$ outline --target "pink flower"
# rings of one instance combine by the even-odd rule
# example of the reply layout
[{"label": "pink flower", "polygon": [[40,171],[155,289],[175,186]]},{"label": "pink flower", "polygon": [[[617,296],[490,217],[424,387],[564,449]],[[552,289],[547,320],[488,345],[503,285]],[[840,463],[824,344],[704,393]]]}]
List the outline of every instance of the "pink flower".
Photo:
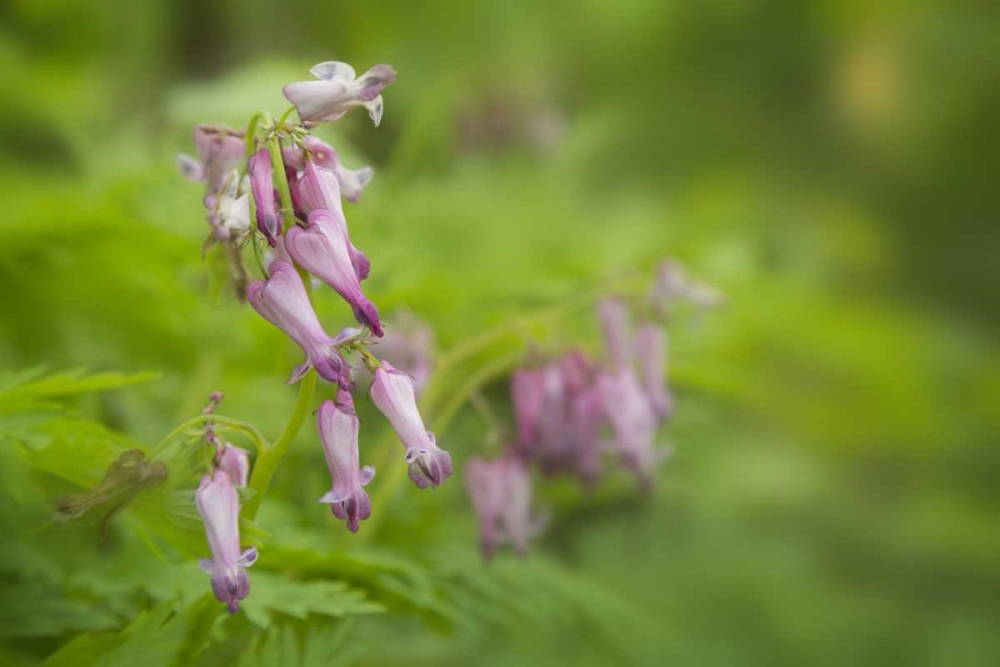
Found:
[{"label": "pink flower", "polygon": [[375,126],[379,125],[383,111],[382,90],[395,80],[396,74],[392,67],[384,64],[376,65],[357,78],[354,69],[346,63],[329,61],[317,64],[309,72],[319,80],[292,83],[285,86],[283,90],[284,95],[296,108],[300,119],[307,125],[338,120],[352,108],[362,106],[366,108]]},{"label": "pink flower", "polygon": [[351,243],[346,233],[346,226],[338,225],[335,216],[327,210],[318,209],[309,214],[308,225],[305,229],[296,226],[288,230],[285,239],[286,250],[296,262],[306,270],[321,279],[350,304],[358,322],[370,328],[377,337],[384,334],[380,321],[377,307],[363,294],[350,254]]},{"label": "pink flower", "polygon": [[[344,236],[349,237],[340,196],[340,186],[334,174],[328,170],[319,168],[308,160],[301,175],[291,181],[291,189],[294,206],[304,217],[317,210],[327,210],[332,216],[334,221],[341,229]],[[352,264],[359,281],[366,280],[370,270],[370,263],[365,255],[351,244],[348,238],[348,250]]]},{"label": "pink flower", "polygon": [[249,455],[247,451],[239,447],[220,441],[216,456],[216,464],[218,469],[223,471],[236,486],[243,487],[247,486],[250,468]]},{"label": "pink flower", "polygon": [[339,185],[341,194],[347,201],[354,202],[358,201],[364,189],[372,180],[374,173],[373,169],[367,166],[354,170],[346,168],[340,161],[338,154],[332,147],[316,137],[309,135],[303,142],[305,150],[296,146],[284,149],[285,164],[297,170],[304,168],[306,160],[305,152],[308,151],[309,157],[317,167],[327,170],[333,173]]},{"label": "pink flower", "polygon": [[375,372],[375,377],[370,388],[370,395],[377,408],[385,415],[407,450],[406,460],[409,465],[409,477],[420,488],[437,487],[452,474],[452,463],[449,453],[437,447],[433,434],[427,431],[418,410],[411,378],[397,370],[389,363],[384,361]]},{"label": "pink flower", "polygon": [[256,207],[257,224],[260,231],[264,234],[272,248],[276,247],[278,237],[281,233],[281,222],[277,210],[277,196],[274,186],[270,151],[265,147],[261,147],[249,160],[248,167],[251,187]]},{"label": "pink flower", "polygon": [[651,487],[654,469],[669,456],[669,450],[656,448],[654,444],[657,428],[657,419],[633,370],[629,367],[622,367],[612,372],[603,372],[598,375],[597,384],[606,413],[615,435],[614,443],[624,465],[636,474],[645,489]]},{"label": "pink flower", "polygon": [[285,261],[278,260],[269,265],[270,277],[265,281],[258,280],[251,283],[247,290],[248,297],[255,310],[268,321],[283,331],[301,347],[306,355],[306,361],[295,369],[289,382],[296,382],[314,366],[320,376],[345,388],[350,386],[349,368],[335,348],[356,331],[345,330],[336,338],[330,337],[319,322],[299,274],[293,266]]},{"label": "pink flower", "polygon": [[220,192],[231,173],[241,162],[245,154],[245,143],[242,134],[223,125],[199,124],[194,131],[194,140],[198,158],[181,153],[177,158],[178,166],[183,176],[194,182],[206,182],[207,194],[214,194]]},{"label": "pink flower", "polygon": [[543,523],[532,512],[532,489],[530,475],[522,462],[515,458],[509,456],[490,461],[477,457],[470,459],[465,468],[466,490],[473,504],[480,526],[480,540],[484,555],[487,559],[491,559],[495,546],[509,542],[519,554],[526,554],[529,540],[540,532]]},{"label": "pink flower", "polygon": [[514,372],[511,379],[511,394],[518,434],[518,448],[523,451],[530,449],[534,444],[539,434],[539,424],[544,407],[545,379],[543,372],[539,369],[522,368]]},{"label": "pink flower", "polygon": [[639,365],[641,382],[654,413],[661,421],[670,417],[674,408],[673,397],[666,384],[666,332],[661,328],[649,322],[640,325],[635,334],[635,350]]},{"label": "pink flower", "polygon": [[339,519],[346,520],[348,528],[355,533],[359,530],[359,521],[369,518],[371,511],[371,504],[368,496],[362,487],[368,484],[374,476],[376,470],[371,465],[359,469],[358,439],[359,421],[354,411],[353,402],[349,391],[339,390],[336,403],[329,399],[320,406],[317,421],[326,460],[332,479],[332,489],[321,498],[319,502],[329,504],[334,515]]},{"label": "pink flower", "polygon": [[206,534],[213,558],[200,561],[201,568],[211,574],[212,589],[218,600],[225,603],[232,614],[239,610],[239,602],[249,594],[249,581],[245,568],[253,565],[257,558],[257,549],[253,547],[241,552],[239,529],[239,497],[226,472],[217,469],[213,477],[206,475],[195,495],[196,504],[205,526]]}]

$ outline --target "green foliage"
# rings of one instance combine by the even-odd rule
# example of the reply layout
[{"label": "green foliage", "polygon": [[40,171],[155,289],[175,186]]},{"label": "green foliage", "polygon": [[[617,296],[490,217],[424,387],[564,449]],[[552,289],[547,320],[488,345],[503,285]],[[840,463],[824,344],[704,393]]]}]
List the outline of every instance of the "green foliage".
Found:
[{"label": "green foliage", "polygon": [[[996,180],[999,45],[995,11],[950,3],[673,3],[669,2],[307,3],[293,10],[268,1],[140,2],[11,2],[0,18],[0,195],[0,284],[0,662],[4,665],[551,665],[995,664],[1000,653],[1000,505],[997,498],[1000,353],[997,344]],[[320,131],[351,168],[371,163],[377,172],[361,203],[345,207],[353,240],[374,262],[366,291],[387,316],[406,308],[434,325],[440,346],[437,374],[423,399],[429,425],[456,460],[456,477],[436,492],[418,492],[406,481],[401,448],[369,401],[359,396],[362,464],[376,464],[373,517],[353,536],[316,501],[330,485],[310,416],[278,470],[260,514],[241,531],[260,551],[243,612],[227,616],[195,562],[209,550],[191,497],[210,453],[196,418],[212,390],[227,393],[216,432],[252,452],[277,439],[297,399],[285,382],[299,350],[233,297],[221,255],[200,256],[206,232],[200,189],[175,175],[174,155],[191,149],[191,125],[215,120],[241,126],[256,109],[284,110],[279,88],[329,57],[398,68],[377,133],[360,113]],[[668,254],[723,291],[728,305],[714,313],[679,312],[670,327],[670,371],[679,411],[663,435],[678,452],[648,497],[617,471],[589,496],[567,480],[536,480],[553,520],[526,560],[503,554],[484,565],[460,473],[467,457],[483,451],[485,427],[466,402],[476,389],[507,419],[506,373],[531,350],[600,349],[591,303],[601,293],[640,294],[653,263]],[[169,469],[157,485],[121,484],[75,520],[56,521],[58,500],[92,492],[130,450]],[[317,308],[332,330],[352,317],[340,300],[320,289]]]}]

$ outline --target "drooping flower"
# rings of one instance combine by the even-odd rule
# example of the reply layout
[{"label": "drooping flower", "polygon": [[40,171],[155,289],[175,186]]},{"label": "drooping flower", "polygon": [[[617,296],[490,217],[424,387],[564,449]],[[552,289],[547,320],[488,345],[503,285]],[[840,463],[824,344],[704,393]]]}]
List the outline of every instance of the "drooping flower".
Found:
[{"label": "drooping flower", "polygon": [[642,385],[655,415],[661,421],[670,417],[674,407],[673,397],[667,385],[666,376],[666,331],[650,322],[639,325],[635,335],[636,356],[639,362],[639,368]]},{"label": "drooping flower", "polygon": [[631,351],[629,325],[630,317],[626,304],[617,298],[609,298],[602,301],[599,306],[599,316],[606,349],[610,360],[614,366],[625,366],[631,364]]},{"label": "drooping flower", "polygon": [[651,487],[654,469],[669,456],[669,449],[657,448],[654,443],[657,429],[657,420],[635,373],[630,367],[621,367],[611,371],[604,371],[598,375],[597,382],[605,412],[610,422],[615,435],[614,444],[621,458],[622,464],[634,472],[645,490]]},{"label": "drooping flower", "polygon": [[340,188],[340,192],[344,199],[351,202],[357,202],[366,186],[370,183],[374,175],[374,171],[369,165],[356,170],[349,169],[342,164],[336,151],[328,144],[310,134],[303,140],[304,150],[296,145],[283,150],[285,164],[297,170],[304,168],[306,160],[306,151],[317,167],[327,170],[332,172],[337,180]]},{"label": "drooping flower", "polygon": [[603,474],[601,456],[603,445],[601,438],[601,432],[605,417],[604,401],[599,388],[591,384],[574,392],[570,398],[568,428],[573,445],[573,471],[581,482],[588,487],[593,486]]},{"label": "drooping flower", "polygon": [[248,160],[248,170],[251,187],[256,207],[257,226],[267,239],[269,244],[273,249],[277,244],[277,239],[281,232],[281,221],[278,215],[277,206],[277,196],[273,181],[273,172],[270,152],[266,147],[262,147]]},{"label": "drooping flower", "polygon": [[339,182],[331,171],[319,168],[310,161],[307,161],[300,176],[295,177],[291,182],[293,204],[298,212],[304,217],[317,210],[326,210],[331,214],[335,223],[340,227],[344,237],[348,239],[348,249],[352,265],[359,281],[366,280],[370,271],[370,262],[364,254],[350,243],[345,216],[342,207]]},{"label": "drooping flower", "polygon": [[238,487],[247,487],[250,468],[249,455],[245,449],[220,441],[216,456],[216,464],[218,469],[226,473],[232,483]]},{"label": "drooping flower", "polygon": [[532,489],[530,475],[523,462],[514,457],[505,456],[491,461],[478,457],[470,459],[465,468],[465,484],[479,522],[481,547],[487,560],[491,558],[496,546],[509,542],[519,554],[524,555],[527,551],[529,540],[540,532],[542,521],[532,512]]},{"label": "drooping flower", "polygon": [[200,564],[203,570],[211,574],[211,585],[216,598],[227,605],[229,611],[234,614],[239,608],[239,602],[249,595],[249,579],[245,570],[257,560],[257,551],[254,546],[241,552],[239,529],[239,496],[227,473],[220,469],[211,476],[205,475],[195,495],[196,504],[205,526],[206,534],[213,558],[202,560]]},{"label": "drooping flower", "polygon": [[320,498],[320,503],[329,504],[334,515],[339,519],[346,520],[348,528],[355,533],[359,530],[359,521],[369,518],[371,511],[371,504],[368,496],[362,487],[368,484],[374,476],[375,470],[373,466],[359,467],[358,441],[359,421],[354,411],[353,401],[349,392],[340,389],[336,402],[328,400],[322,404],[319,410],[317,420],[326,460],[332,479],[332,489]]},{"label": "drooping flower", "polygon": [[334,214],[324,209],[317,209],[308,215],[308,226],[304,229],[297,226],[289,229],[285,237],[285,247],[293,259],[306,270],[322,280],[346,300],[351,307],[358,323],[369,327],[376,336],[384,335],[377,307],[364,295],[350,256],[350,241],[346,233],[346,226],[338,225]]},{"label": "drooping flower", "polygon": [[322,378],[346,388],[350,387],[350,373],[347,365],[335,347],[357,332],[353,330],[342,331],[337,338],[330,337],[319,322],[301,278],[295,268],[287,262],[276,260],[269,267],[270,277],[266,280],[253,281],[246,291],[251,304],[260,315],[284,332],[300,346],[306,355],[306,361],[295,369],[289,382],[296,382],[314,366]]},{"label": "drooping flower", "polygon": [[194,141],[198,158],[183,154],[178,155],[177,162],[182,175],[193,182],[205,182],[207,194],[214,194],[220,191],[231,171],[239,165],[243,158],[246,150],[243,134],[223,125],[199,124],[194,131]]},{"label": "drooping flower", "polygon": [[520,451],[525,452],[533,446],[539,434],[538,427],[544,406],[545,383],[545,377],[540,369],[522,368],[514,372],[511,379],[511,394],[517,428],[518,440],[517,446]]},{"label": "drooping flower", "polygon": [[409,376],[395,369],[390,363],[384,361],[375,372],[375,377],[370,388],[371,397],[375,405],[386,417],[406,448],[406,460],[409,465],[409,478],[420,488],[437,487],[452,474],[452,462],[448,452],[437,447],[433,434],[426,430],[417,406],[412,380]]},{"label": "drooping flower", "polygon": [[357,78],[351,66],[342,62],[328,61],[316,65],[309,71],[317,80],[292,83],[285,86],[282,93],[295,106],[301,120],[307,125],[338,120],[352,108],[362,106],[366,108],[375,126],[380,125],[383,109],[382,90],[395,80],[396,74],[391,66],[384,64],[376,65]]}]

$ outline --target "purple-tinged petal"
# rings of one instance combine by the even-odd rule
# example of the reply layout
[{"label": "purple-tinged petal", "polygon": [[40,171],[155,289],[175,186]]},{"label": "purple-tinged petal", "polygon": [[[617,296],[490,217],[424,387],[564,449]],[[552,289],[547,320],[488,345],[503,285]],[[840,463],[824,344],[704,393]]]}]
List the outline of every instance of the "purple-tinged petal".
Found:
[{"label": "purple-tinged petal", "polygon": [[204,168],[201,162],[192,156],[183,153],[177,155],[176,161],[179,171],[183,177],[192,182],[201,182],[205,180],[205,173]]},{"label": "purple-tinged petal", "polygon": [[603,372],[598,377],[598,384],[605,410],[615,435],[614,444],[621,458],[622,463],[636,474],[645,489],[651,486],[654,470],[665,457],[663,450],[658,450],[654,444],[657,428],[657,419],[633,370],[627,367],[622,367],[613,372]]},{"label": "purple-tinged petal", "polygon": [[203,124],[196,127],[194,133],[194,141],[202,167],[208,193],[218,193],[222,188],[230,172],[242,162],[245,154],[245,142],[241,134],[225,126]]},{"label": "purple-tinged petal", "polygon": [[210,561],[202,561],[202,567],[211,571],[211,583],[213,591],[220,602],[226,603],[230,613],[238,610],[240,601],[249,594],[249,580],[244,568],[256,561],[256,549],[251,549],[241,553],[239,530],[239,497],[227,473],[220,469],[211,477],[205,475],[195,496],[196,505],[204,523],[206,534],[213,557]]},{"label": "purple-tinged petal", "polygon": [[320,376],[345,388],[350,386],[349,368],[335,347],[343,340],[330,337],[324,330],[315,313],[301,278],[295,268],[287,262],[279,260],[272,263],[269,268],[270,276],[266,281],[255,281],[247,288],[247,295],[251,304],[260,315],[284,332],[302,348],[307,358],[305,363],[297,369],[293,378],[297,380],[308,371],[310,366],[315,367]]},{"label": "purple-tinged petal", "polygon": [[427,431],[418,410],[411,378],[397,370],[389,362],[382,362],[370,387],[370,394],[375,405],[386,417],[407,449],[406,459],[409,466],[409,476],[419,488],[437,487],[452,474],[452,464],[450,456],[447,452],[437,447],[433,435]]},{"label": "purple-tinged petal", "polygon": [[466,488],[475,509],[480,526],[480,539],[484,555],[489,561],[496,546],[508,541],[521,556],[527,552],[528,541],[540,531],[541,523],[532,510],[532,486],[529,472],[521,461],[513,457],[507,456],[491,461],[474,457],[466,464],[465,473]]},{"label": "purple-tinged petal", "polygon": [[226,473],[232,483],[239,487],[243,487],[247,486],[250,468],[249,455],[247,451],[241,448],[227,443],[223,443],[217,454],[217,468]]},{"label": "purple-tinged petal", "polygon": [[511,380],[511,393],[517,427],[518,439],[518,448],[525,452],[535,444],[539,435],[539,424],[544,406],[544,391],[545,377],[541,370],[524,368],[513,372]]},{"label": "purple-tinged petal", "polygon": [[375,125],[379,124],[382,112],[381,91],[395,79],[396,73],[390,65],[376,65],[355,79],[343,78],[354,72],[349,66],[343,63],[329,62],[317,64],[311,71],[319,80],[298,82],[286,85],[283,90],[284,95],[296,108],[300,118],[306,125],[337,120],[353,107],[366,106]]},{"label": "purple-tinged petal", "polygon": [[281,232],[281,223],[277,209],[277,199],[273,181],[273,172],[270,153],[267,147],[263,147],[249,159],[248,165],[251,187],[256,207],[257,222],[258,228],[264,234],[272,248],[277,245],[277,239]]},{"label": "purple-tinged petal", "polygon": [[306,270],[319,278],[337,292],[351,306],[358,323],[369,327],[377,337],[384,334],[376,307],[363,293],[350,256],[350,241],[346,234],[346,228],[338,224],[334,215],[326,210],[318,209],[309,214],[308,225],[305,229],[296,227],[289,230],[285,239],[286,249],[295,261]]},{"label": "purple-tinged petal", "polygon": [[666,379],[667,349],[666,333],[662,328],[648,322],[639,326],[635,335],[636,356],[639,361],[641,382],[654,413],[660,421],[667,419],[672,415],[674,407],[673,397],[668,388]]},{"label": "purple-tinged petal", "polygon": [[359,281],[366,280],[370,271],[370,263],[367,257],[350,243],[340,195],[340,186],[336,176],[332,171],[320,168],[311,162],[307,162],[301,176],[295,180],[292,190],[293,201],[296,209],[306,216],[317,210],[327,210],[332,216],[334,221],[342,230],[343,235],[348,238],[348,250],[351,262]]},{"label": "purple-tinged petal", "polygon": [[374,468],[368,466],[362,470],[359,466],[358,443],[359,420],[355,414],[350,392],[339,390],[336,402],[328,400],[319,409],[317,420],[326,460],[332,479],[332,489],[320,499],[321,503],[329,504],[334,515],[346,521],[350,531],[357,533],[359,522],[370,517],[371,505],[368,494],[361,488],[374,477]]}]

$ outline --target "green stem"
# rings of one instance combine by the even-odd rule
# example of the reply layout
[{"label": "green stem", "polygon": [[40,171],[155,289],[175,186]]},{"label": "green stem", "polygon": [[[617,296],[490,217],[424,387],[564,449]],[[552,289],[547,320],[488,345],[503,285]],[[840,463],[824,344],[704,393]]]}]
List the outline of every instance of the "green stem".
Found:
[{"label": "green stem", "polygon": [[264,112],[257,112],[251,119],[248,124],[245,139],[247,161],[255,152],[255,136],[260,123],[264,116]]},{"label": "green stem", "polygon": [[301,381],[298,399],[295,409],[286,427],[273,446],[262,452],[256,460],[248,486],[254,493],[244,506],[244,517],[252,521],[255,517],[280,462],[292,444],[308,414],[317,382],[317,373],[311,369]]},{"label": "green stem", "polygon": [[285,232],[296,224],[292,199],[283,161],[281,143],[278,135],[275,131],[269,142],[273,170],[277,181],[283,219],[283,228]]},{"label": "green stem", "polygon": [[277,124],[279,128],[283,126],[285,122],[291,114],[296,111],[296,107],[292,106],[287,109],[280,118]]},{"label": "green stem", "polygon": [[210,422],[241,433],[253,442],[259,453],[266,450],[268,446],[266,439],[252,424],[218,415],[212,414],[208,415],[199,415],[182,423],[161,440],[159,444],[153,450],[154,454],[183,432],[192,427]]}]

